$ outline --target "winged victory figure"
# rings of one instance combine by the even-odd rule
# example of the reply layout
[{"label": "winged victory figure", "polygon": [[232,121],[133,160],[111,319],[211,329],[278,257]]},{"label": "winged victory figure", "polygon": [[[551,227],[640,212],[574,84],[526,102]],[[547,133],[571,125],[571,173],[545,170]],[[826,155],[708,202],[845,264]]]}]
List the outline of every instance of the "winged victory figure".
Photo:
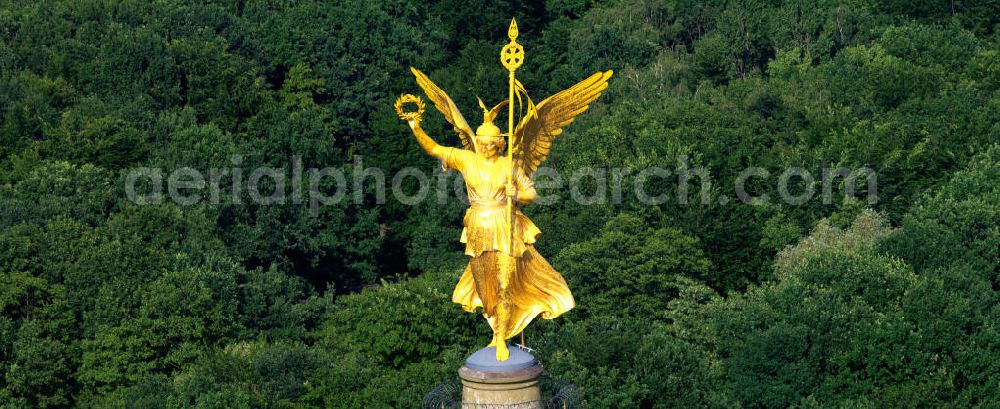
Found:
[{"label": "winged victory figure", "polygon": [[[553,95],[536,105],[528,98],[523,86],[511,77],[520,102],[522,94],[527,102],[525,113],[514,130],[511,153],[501,154],[507,145],[506,136],[492,121],[510,100],[505,100],[490,110],[479,100],[484,113],[483,122],[474,132],[449,96],[418,69],[410,68],[417,82],[435,106],[453,126],[461,139],[462,147],[446,147],[438,144],[421,128],[419,115],[406,118],[421,148],[431,156],[440,159],[445,168],[457,170],[463,175],[470,205],[464,217],[464,228],[460,239],[470,260],[453,292],[452,301],[461,305],[464,310],[474,313],[478,307],[494,331],[491,346],[496,347],[496,359],[503,362],[509,355],[506,341],[520,333],[537,315],[546,320],[558,317],[575,306],[575,301],[564,279],[533,247],[541,231],[518,209],[538,199],[531,176],[548,155],[554,139],[606,89],[613,71],[598,72],[569,88]],[[508,210],[508,198],[514,202],[513,210]]]}]

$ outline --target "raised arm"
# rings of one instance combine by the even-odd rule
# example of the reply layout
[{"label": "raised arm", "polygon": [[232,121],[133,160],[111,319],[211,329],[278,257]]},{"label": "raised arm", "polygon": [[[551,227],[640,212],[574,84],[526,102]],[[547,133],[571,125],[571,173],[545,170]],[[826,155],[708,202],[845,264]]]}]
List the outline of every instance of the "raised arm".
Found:
[{"label": "raised arm", "polygon": [[420,126],[419,121],[410,120],[408,123],[422,149],[431,156],[442,160],[448,148],[438,144],[426,134],[426,133]]}]

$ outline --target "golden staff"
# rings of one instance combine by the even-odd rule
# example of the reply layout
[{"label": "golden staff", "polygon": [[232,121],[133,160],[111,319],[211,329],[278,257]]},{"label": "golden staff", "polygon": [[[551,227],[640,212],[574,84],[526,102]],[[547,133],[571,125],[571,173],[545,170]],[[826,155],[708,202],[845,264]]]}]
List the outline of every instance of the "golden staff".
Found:
[{"label": "golden staff", "polygon": [[[524,62],[524,48],[516,42],[518,31],[516,20],[512,18],[508,31],[510,42],[503,47],[500,54],[502,65],[509,71],[508,130],[508,156],[511,166],[510,171],[507,176],[507,184],[511,186],[513,182],[514,164],[514,116],[515,80],[515,72]],[[507,213],[510,226],[509,248],[513,253],[514,245],[514,216],[513,199],[508,195],[507,200]],[[516,270],[516,257],[509,265],[511,276]],[[521,337],[522,345],[524,344],[524,336],[522,331]]]},{"label": "golden staff", "polygon": [[[522,46],[516,42],[518,35],[517,21],[513,18],[508,30],[508,35],[510,42],[501,49],[501,61],[503,65],[509,72],[508,135],[508,156],[511,161],[511,172],[508,176],[508,183],[512,183],[513,177],[514,122],[514,106],[513,102],[515,97],[515,71],[523,64],[524,58],[524,50]],[[508,205],[512,217],[512,200],[508,196]],[[513,242],[513,234],[511,239]]]}]

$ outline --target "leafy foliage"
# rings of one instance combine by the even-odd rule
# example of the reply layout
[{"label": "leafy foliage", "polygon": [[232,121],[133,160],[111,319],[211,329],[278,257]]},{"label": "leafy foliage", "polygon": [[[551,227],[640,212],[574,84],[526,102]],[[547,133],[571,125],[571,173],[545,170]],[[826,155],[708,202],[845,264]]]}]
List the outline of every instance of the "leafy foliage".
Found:
[{"label": "leafy foliage", "polygon": [[[39,3],[4,2],[0,21],[0,408],[133,407],[201,408],[412,407],[489,337],[485,322],[450,303],[450,292],[466,260],[457,241],[465,205],[454,198],[455,174],[431,182],[431,199],[412,206],[377,194],[378,177],[370,175],[337,203],[315,208],[295,192],[309,192],[310,178],[263,179],[260,193],[287,193],[270,204],[250,201],[234,169],[269,168],[286,176],[310,167],[337,170],[350,182],[371,166],[390,178],[405,166],[436,168],[420,151],[390,107],[396,95],[414,90],[408,66],[424,68],[473,119],[476,95],[495,103],[508,83],[496,59],[510,16],[517,16],[528,57],[518,76],[536,98],[558,91],[601,68],[617,72],[607,92],[555,144],[549,163],[564,186],[542,192],[562,199],[524,209],[544,232],[537,247],[568,280],[579,307],[555,321],[537,321],[524,334],[552,375],[579,385],[589,407],[992,406],[999,396],[1000,186],[1000,64],[997,1],[717,1],[434,1],[158,2],[53,0]],[[219,171],[211,187],[180,189],[185,200],[131,201],[129,174],[138,168],[161,169],[164,182],[177,170]],[[793,167],[813,175],[817,196],[801,203],[783,200],[778,174]],[[877,177],[877,197],[868,195],[864,180],[822,179],[825,170],[871,168]],[[602,190],[601,174],[566,189],[576,172],[603,168],[609,201],[570,200]],[[441,117],[428,114],[425,128],[444,144],[458,143]],[[754,166],[771,174],[742,180],[755,202],[736,201],[740,172]],[[331,196],[341,187],[327,177],[315,187]],[[155,179],[139,178],[138,193],[156,192]],[[803,180],[790,185],[793,194],[811,188]],[[642,174],[655,166],[667,176]]]}]

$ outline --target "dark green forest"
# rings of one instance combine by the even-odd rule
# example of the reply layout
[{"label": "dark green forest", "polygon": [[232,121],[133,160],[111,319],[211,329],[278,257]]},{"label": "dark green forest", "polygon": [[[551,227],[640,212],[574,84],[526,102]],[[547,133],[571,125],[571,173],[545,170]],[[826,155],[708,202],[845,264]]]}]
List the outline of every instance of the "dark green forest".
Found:
[{"label": "dark green forest", "polygon": [[[599,70],[616,70],[607,92],[556,141],[548,164],[566,178],[585,167],[626,169],[620,203],[582,203],[570,200],[524,208],[543,232],[537,247],[566,278],[579,306],[555,321],[536,320],[524,334],[551,377],[578,385],[589,408],[721,407],[995,407],[1000,404],[1000,6],[998,0],[736,0],[356,1],[0,0],[0,408],[410,408],[441,381],[454,380],[465,357],[487,344],[491,333],[484,320],[449,301],[466,261],[459,241],[464,203],[379,201],[375,178],[359,186],[359,198],[311,209],[308,203],[254,203],[234,198],[231,178],[222,178],[222,200],[212,201],[209,190],[189,189],[193,200],[138,203],[128,199],[128,176],[135,169],[277,168],[334,167],[350,178],[361,169],[435,169],[391,106],[401,92],[420,94],[408,67],[419,67],[452,96],[473,125],[478,125],[477,95],[492,104],[506,96],[508,82],[498,58],[511,17],[517,17],[527,58],[517,77],[537,98],[552,94]],[[791,190],[820,189],[822,168],[871,168],[877,175],[877,200],[847,189],[845,178],[832,182],[832,202],[728,201],[741,169],[766,168],[772,177],[750,179],[753,195],[779,198],[778,174],[793,167],[818,175],[812,186],[802,178]],[[710,173],[709,204],[680,200],[680,185],[666,178],[646,187],[669,199],[654,206],[635,200],[636,171],[656,166],[674,170],[679,161]],[[459,138],[430,106],[423,125],[439,142],[456,145]],[[271,189],[309,188],[303,180]]]}]

